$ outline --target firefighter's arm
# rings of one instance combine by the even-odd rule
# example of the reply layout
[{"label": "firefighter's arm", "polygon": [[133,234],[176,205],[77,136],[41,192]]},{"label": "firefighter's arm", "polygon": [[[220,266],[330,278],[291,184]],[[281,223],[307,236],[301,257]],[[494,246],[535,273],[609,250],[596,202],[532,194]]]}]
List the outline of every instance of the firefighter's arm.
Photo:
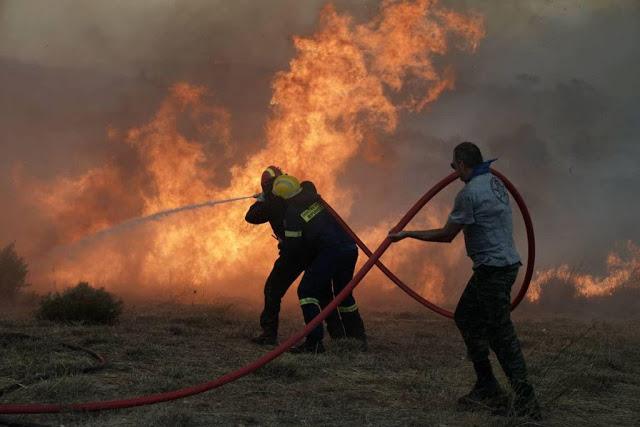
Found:
[{"label": "firefighter's arm", "polygon": [[450,222],[447,222],[443,228],[421,231],[401,231],[397,233],[387,235],[394,243],[408,237],[424,241],[450,243],[459,233],[463,228],[465,224],[458,224]]},{"label": "firefighter's arm", "polygon": [[246,214],[245,219],[248,222],[252,224],[262,224],[268,222],[270,217],[269,214],[269,210],[268,201],[262,201],[258,200],[251,206]]}]

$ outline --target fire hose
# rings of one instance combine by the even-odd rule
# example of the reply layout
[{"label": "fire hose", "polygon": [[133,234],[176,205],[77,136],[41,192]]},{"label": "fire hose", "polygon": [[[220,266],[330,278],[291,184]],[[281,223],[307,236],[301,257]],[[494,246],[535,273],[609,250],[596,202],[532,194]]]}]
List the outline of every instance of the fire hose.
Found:
[{"label": "fire hose", "polygon": [[[535,259],[535,239],[532,221],[527,207],[522,197],[514,186],[504,175],[493,169],[491,169],[492,174],[499,177],[513,196],[522,214],[524,220],[528,242],[527,265],[523,282],[519,292],[511,303],[511,310],[515,309],[524,297],[527,291],[532,277]],[[422,305],[443,316],[452,319],[454,315],[452,312],[442,308],[430,302],[414,291],[403,282],[380,261],[378,259],[375,264],[390,280],[406,293]],[[325,207],[354,240],[359,247],[368,257],[372,257],[372,252],[368,248],[349,226],[329,204],[323,200]],[[458,178],[457,173],[452,173],[439,182],[433,189],[438,188],[434,194],[434,196],[445,187]]]},{"label": "fire hose", "polygon": [[[91,365],[78,369],[73,370],[71,373],[75,374],[80,373],[92,373],[106,368],[107,364],[103,356],[91,349],[64,342],[59,342],[60,346],[76,351],[86,353],[99,363],[96,365]],[[22,333],[3,333],[0,337],[0,341],[2,338],[25,339],[32,339],[36,338],[35,336]],[[46,373],[38,374],[31,378],[30,379],[29,383],[45,380],[56,376],[56,372],[48,372]],[[22,379],[19,383],[17,382],[9,386],[0,389],[0,396],[4,395],[4,394],[18,389],[24,386],[24,382]],[[4,422],[1,419],[0,423]]]},{"label": "fire hose", "polygon": [[[353,290],[378,261],[382,255],[392,243],[390,238],[386,238],[372,254],[367,248],[366,252],[369,258],[345,288],[313,320],[278,347],[247,365],[232,372],[207,382],[190,387],[160,394],[116,400],[79,403],[47,404],[28,404],[0,405],[0,413],[5,414],[46,413],[89,411],[95,411],[127,408],[164,402],[192,396],[224,385],[240,378],[255,371],[280,356],[309,333],[325,319]],[[523,214],[529,240],[529,258],[524,283],[518,295],[512,303],[513,308],[522,300],[527,290],[533,268],[534,249],[533,230],[531,220],[524,202],[511,183],[501,174],[492,169],[492,173],[501,178],[516,200]],[[395,233],[401,231],[418,212],[438,193],[457,178],[457,173],[452,173],[439,182],[421,197],[390,232]],[[392,280],[406,292],[423,304],[437,312],[446,316],[448,312],[428,302],[411,290],[393,275]],[[385,274],[389,270],[380,262],[379,268],[384,268]],[[351,230],[350,234],[355,235]]]}]

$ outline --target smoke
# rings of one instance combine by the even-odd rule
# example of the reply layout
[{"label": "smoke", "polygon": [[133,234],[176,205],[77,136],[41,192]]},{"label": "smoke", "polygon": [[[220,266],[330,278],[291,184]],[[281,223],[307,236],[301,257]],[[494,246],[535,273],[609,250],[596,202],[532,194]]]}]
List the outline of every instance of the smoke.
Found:
[{"label": "smoke", "polygon": [[[578,274],[608,278],[608,258],[617,255],[617,247],[629,240],[638,244],[640,236],[635,217],[640,205],[633,183],[640,177],[640,126],[636,118],[639,111],[640,49],[635,42],[639,36],[640,4],[631,1],[609,2],[466,2],[457,3],[473,7],[485,18],[486,34],[475,56],[461,58],[454,66],[458,78],[456,88],[438,100],[425,118],[412,117],[404,120],[398,134],[402,148],[394,150],[405,172],[404,185],[415,186],[415,182],[435,182],[435,167],[444,175],[452,146],[462,140],[477,141],[486,158],[499,157],[494,166],[516,184],[530,207],[536,231],[538,276],[567,264]],[[519,248],[525,248],[524,231],[516,213],[516,238]],[[577,299],[554,293],[552,287],[562,285],[553,281],[541,288],[553,293],[558,300]],[[460,277],[448,288],[457,296],[465,281]],[[606,307],[608,299],[602,296],[600,303]],[[632,289],[625,292],[626,298],[635,293]],[[637,289],[637,280],[630,283]]]},{"label": "smoke", "polygon": [[[211,109],[176,119],[176,127],[185,140],[202,142],[204,156],[215,164],[210,176],[199,176],[197,182],[211,182],[219,190],[233,183],[232,165],[244,165],[248,156],[265,148],[273,91],[271,84],[277,72],[287,70],[296,54],[291,36],[314,33],[323,1],[203,1],[142,3],[63,1],[53,8],[44,3],[6,1],[0,4],[0,167],[0,199],[7,208],[0,210],[0,243],[15,241],[34,269],[50,270],[45,258],[51,248],[147,212],[149,199],[159,191],[142,164],[140,146],[121,142],[134,137],[126,132],[153,123],[174,82],[205,88],[200,104]],[[473,55],[451,51],[435,65],[450,64],[455,88],[444,92],[423,111],[400,110],[394,132],[372,131],[362,136],[362,144],[338,172],[337,181],[351,198],[351,205],[334,206],[373,249],[387,230],[425,190],[448,172],[452,147],[463,139],[477,142],[486,157],[500,157],[495,166],[520,188],[533,214],[538,244],[537,267],[544,271],[565,265],[580,266],[583,274],[607,275],[607,257],[619,241],[640,241],[635,219],[640,203],[633,184],[640,176],[639,113],[640,64],[639,29],[640,7],[635,1],[528,1],[518,2],[454,0],[440,2],[460,13],[476,12],[483,17],[486,34]],[[451,307],[471,271],[460,240],[449,247],[410,242],[394,248],[383,258],[422,293]],[[63,216],[66,223],[34,206],[36,184],[69,182],[92,169],[91,179],[106,183],[104,191],[81,193]],[[460,183],[455,183],[408,227],[437,226],[443,222]],[[378,12],[379,3],[367,0],[335,3],[337,12],[359,23],[369,21]],[[102,251],[133,272],[144,257],[132,244],[124,255],[118,239],[105,240]],[[399,303],[407,301],[379,273],[373,273],[360,288],[382,289],[371,294]],[[423,96],[415,86],[424,76],[417,75],[389,98],[411,104],[412,96]],[[112,276],[103,271],[100,281],[122,281],[122,289],[146,276]],[[261,274],[247,277],[246,294],[259,294]],[[257,264],[268,270],[268,256],[248,251],[242,256],[260,258]],[[143,227],[132,234],[141,242],[157,231]],[[524,249],[524,232],[516,217],[517,247]],[[224,121],[213,128],[230,130],[227,134],[206,131],[213,119]],[[387,40],[386,49],[408,40]],[[320,192],[337,194],[338,188],[319,188]],[[48,290],[48,279],[42,279],[38,289]],[[267,228],[253,231],[269,239]],[[386,77],[390,69],[379,67],[377,73]],[[185,216],[185,220],[200,218],[196,213]],[[384,83],[393,88],[392,77]]]},{"label": "smoke", "polygon": [[[640,128],[636,119],[640,106],[638,94],[640,49],[634,42],[640,35],[640,29],[634,23],[640,16],[640,5],[636,2],[582,2],[580,7],[564,2],[552,3],[555,7],[530,13],[530,31],[524,33],[522,51],[502,50],[503,55],[487,54],[498,59],[498,66],[505,60],[518,65],[513,75],[502,84],[487,78],[499,69],[490,63],[480,70],[484,88],[479,88],[482,98],[490,100],[483,110],[495,113],[494,119],[481,114],[472,126],[495,155],[507,159],[509,163],[499,166],[520,185],[532,208],[539,244],[538,268],[553,269],[567,263],[579,274],[608,277],[609,258],[617,256],[617,244],[640,240],[640,233],[633,215],[640,207],[640,200],[634,192],[632,183],[640,177],[640,147],[637,143]],[[636,277],[631,284],[638,288],[637,277],[628,267],[624,272]],[[491,53],[490,42],[482,46]]]}]

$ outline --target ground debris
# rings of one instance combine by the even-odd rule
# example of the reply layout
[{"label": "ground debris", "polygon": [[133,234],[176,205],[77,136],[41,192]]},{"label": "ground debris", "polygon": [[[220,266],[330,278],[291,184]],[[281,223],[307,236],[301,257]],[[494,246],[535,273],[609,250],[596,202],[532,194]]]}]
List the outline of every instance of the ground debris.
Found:
[{"label": "ground debris", "polygon": [[[327,352],[323,357],[284,355],[254,374],[215,390],[182,400],[145,407],[99,413],[17,416],[14,420],[54,425],[182,425],[186,426],[223,425],[522,425],[522,420],[492,417],[487,411],[467,411],[456,406],[457,397],[468,392],[474,381],[473,367],[464,359],[464,345],[453,322],[428,313],[379,313],[369,317],[363,312],[371,336],[369,353],[360,353],[351,343],[326,341]],[[11,319],[2,318],[3,331],[42,336],[41,340],[5,340],[0,347],[0,385],[18,381],[25,375],[57,367],[62,374],[0,397],[0,404],[68,402],[117,399],[174,390],[207,381],[243,366],[268,351],[247,340],[257,328],[257,313],[240,313],[225,308],[178,306],[144,309],[145,316],[125,312],[120,325],[109,327],[71,326],[64,328],[20,321],[13,329]],[[640,393],[640,332],[636,321],[598,321],[515,318],[516,329],[526,345],[525,356],[542,405],[545,425],[635,425],[640,416],[636,398]],[[109,359],[108,368],[90,375],[64,375],[64,367],[71,366],[83,357],[49,343],[74,337]],[[301,325],[297,310],[284,309],[281,339],[291,334]],[[500,382],[507,388],[508,382],[491,356]]]}]

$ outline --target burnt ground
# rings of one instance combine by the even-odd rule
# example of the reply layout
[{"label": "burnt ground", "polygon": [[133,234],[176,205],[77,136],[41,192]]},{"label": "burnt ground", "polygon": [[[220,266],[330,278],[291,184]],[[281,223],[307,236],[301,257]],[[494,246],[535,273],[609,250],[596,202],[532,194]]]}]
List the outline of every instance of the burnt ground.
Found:
[{"label": "burnt ground", "polygon": [[[590,320],[555,317],[514,316],[525,354],[543,409],[543,422],[496,417],[483,410],[474,411],[457,406],[456,398],[468,391],[474,379],[472,366],[464,359],[464,346],[453,322],[426,311],[400,313],[365,311],[364,316],[370,336],[370,352],[361,354],[353,341],[328,342],[325,356],[297,356],[286,354],[257,372],[221,388],[178,401],[137,408],[106,412],[0,416],[2,421],[56,425],[132,426],[277,425],[409,425],[461,426],[482,425],[538,425],[561,426],[590,425],[638,425],[640,421],[640,320]],[[117,399],[164,392],[201,383],[238,368],[264,354],[265,349],[247,342],[256,331],[256,313],[243,311],[235,306],[146,305],[128,307],[118,326],[67,326],[35,321],[30,313],[5,310],[0,316],[0,389],[6,390],[0,397],[0,404],[68,402]],[[79,371],[96,363],[89,355],[60,346],[59,341],[88,347],[104,355],[108,362],[106,369],[85,373]],[[286,309],[281,336],[292,334],[302,323],[298,312]],[[505,377],[498,371],[500,383],[507,385]],[[29,334],[29,338],[14,335]]]}]

